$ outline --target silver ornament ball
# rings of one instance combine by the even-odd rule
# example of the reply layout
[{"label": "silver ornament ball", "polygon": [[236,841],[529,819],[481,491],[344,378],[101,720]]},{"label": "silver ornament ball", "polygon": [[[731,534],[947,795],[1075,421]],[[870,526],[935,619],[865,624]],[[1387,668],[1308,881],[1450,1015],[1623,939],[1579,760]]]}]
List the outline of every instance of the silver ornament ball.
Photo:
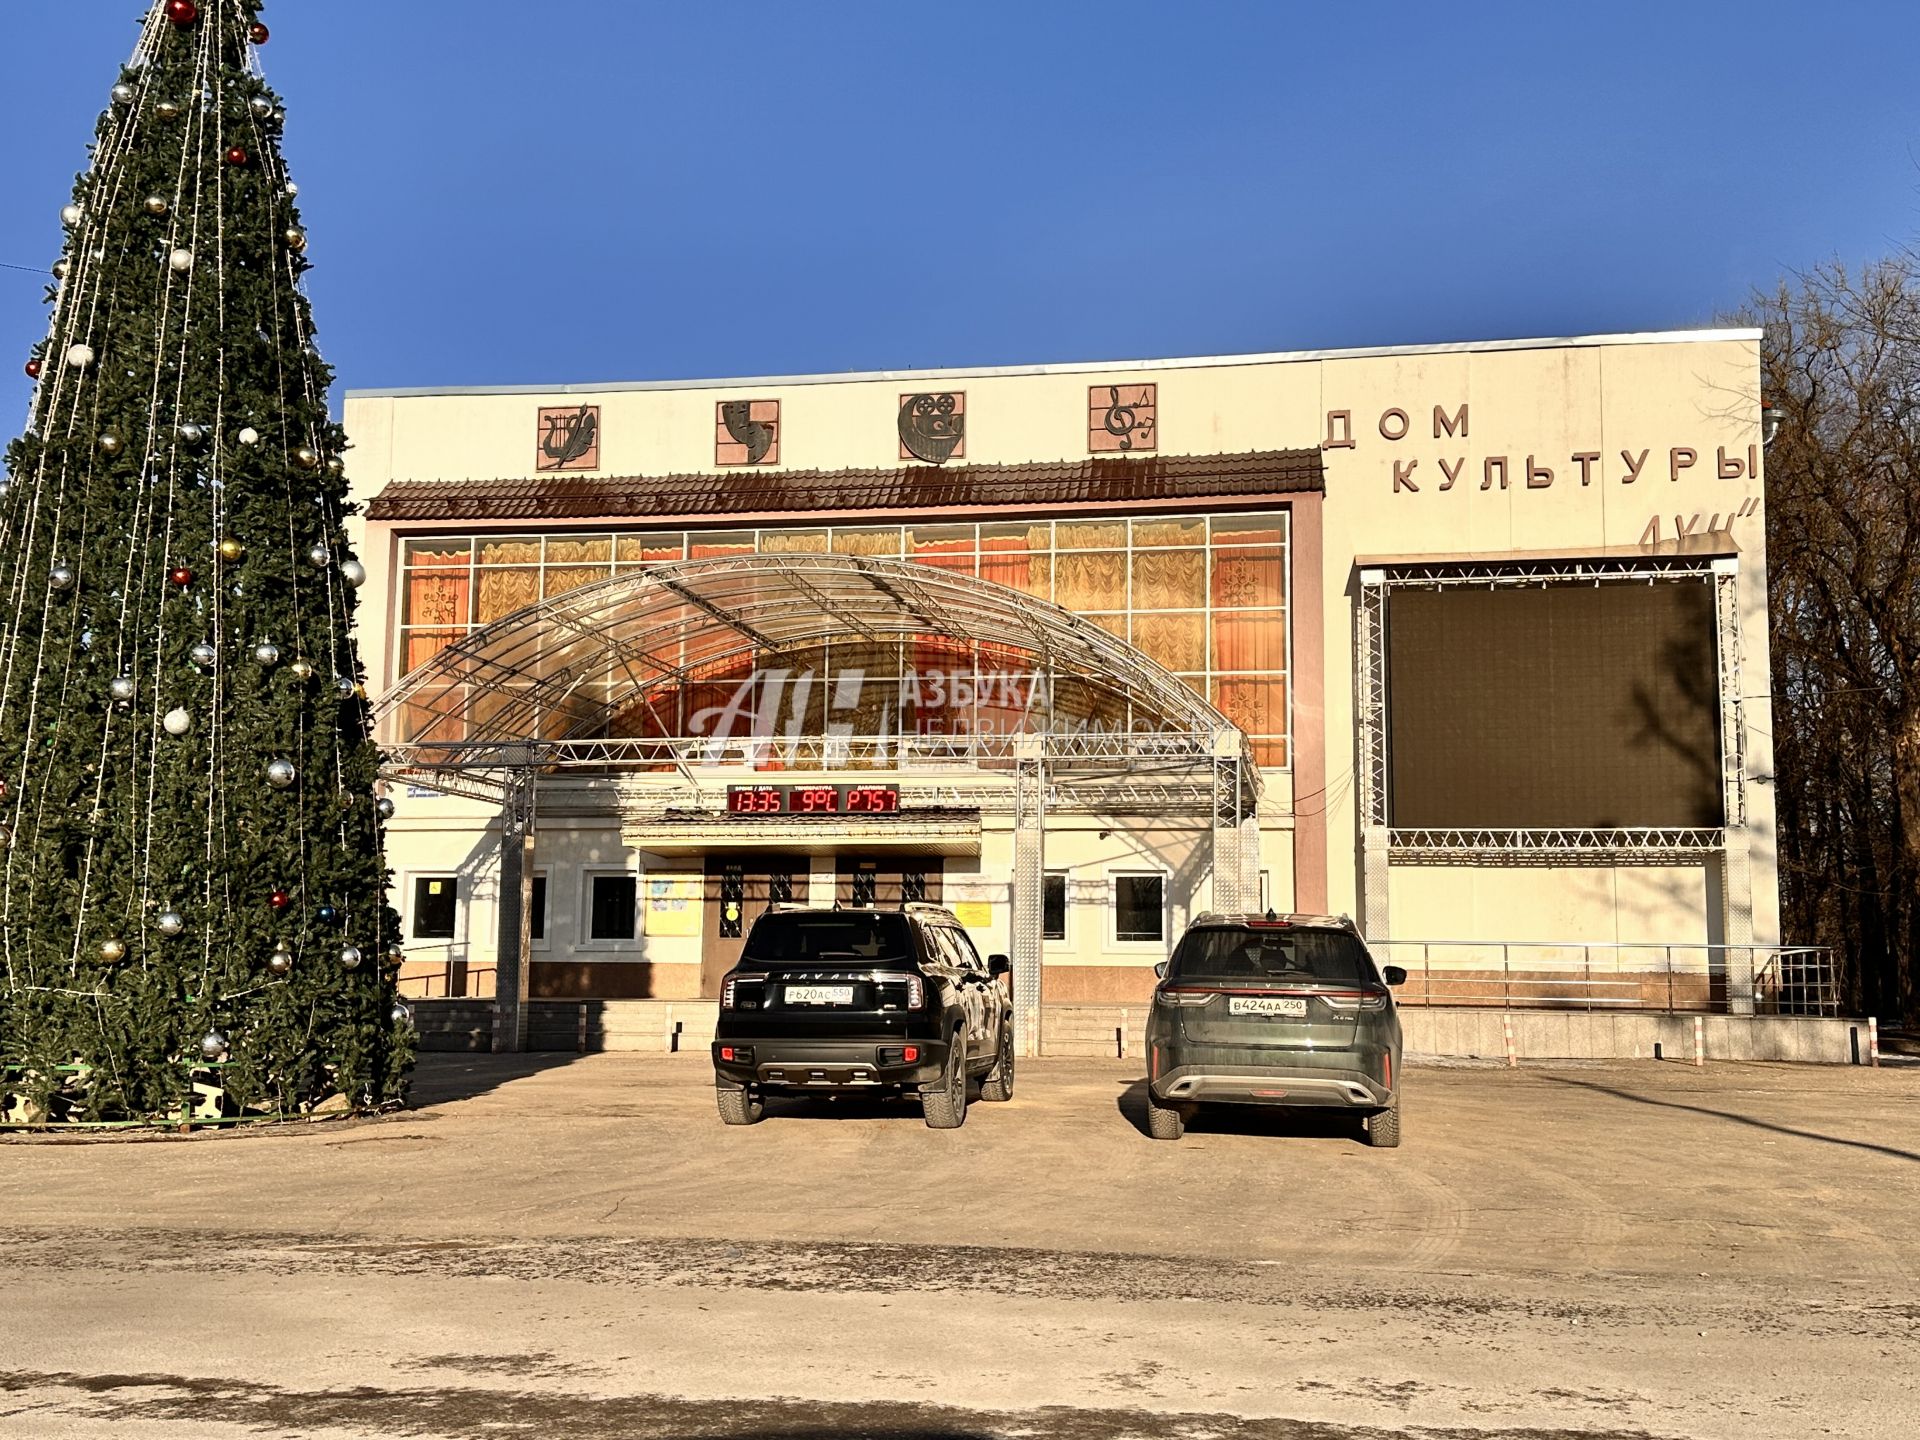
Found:
[{"label": "silver ornament ball", "polygon": [[191,715],[185,708],[174,708],[167,713],[163,720],[163,726],[167,733],[176,737],[184,736],[191,728]]},{"label": "silver ornament ball", "polygon": [[205,429],[197,423],[186,422],[179,425],[176,432],[179,440],[184,444],[190,446],[197,446],[205,439]]},{"label": "silver ornament ball", "polygon": [[181,248],[173,250],[169,257],[169,265],[172,270],[178,273],[184,273],[192,269],[194,262],[194,254],[190,249]]},{"label": "silver ornament ball", "polygon": [[124,83],[120,83],[112,87],[110,94],[114,103],[121,105],[131,104],[135,98],[134,88]]},{"label": "silver ornament ball", "polygon": [[349,970],[357,969],[363,961],[363,953],[357,946],[347,945],[340,950],[339,959],[342,967]]},{"label": "silver ornament ball", "polygon": [[390,1011],[390,1021],[397,1026],[411,1026],[413,1017],[412,1013],[408,1007],[397,1002]]},{"label": "silver ornament ball", "polygon": [[85,344],[75,344],[66,351],[66,363],[72,368],[83,369],[91,365],[95,359],[95,353],[91,347]]},{"label": "silver ornament ball", "polygon": [[350,700],[355,696],[358,687],[352,678],[344,676],[336,677],[334,684],[337,696],[342,700]]},{"label": "silver ornament ball", "polygon": [[389,820],[393,818],[396,808],[393,801],[387,797],[381,797],[376,803],[376,812],[381,820]]},{"label": "silver ornament ball", "polygon": [[73,586],[77,577],[72,567],[63,562],[57,561],[50,570],[48,578],[50,586],[57,591],[65,591]]},{"label": "silver ornament ball", "polygon": [[297,772],[292,763],[284,759],[275,759],[268,764],[266,771],[266,777],[270,785],[277,789],[285,789],[293,785],[297,778]]},{"label": "silver ornament ball", "polygon": [[324,569],[332,562],[331,550],[324,544],[316,544],[310,548],[307,554],[308,563],[315,569]]},{"label": "silver ornament ball", "polygon": [[271,102],[263,96],[255,96],[250,102],[250,110],[255,117],[264,119],[271,115],[274,107]]},{"label": "silver ornament ball", "polygon": [[209,1060],[216,1060],[228,1052],[229,1046],[227,1038],[216,1030],[208,1032],[201,1042],[202,1055]]},{"label": "silver ornament ball", "polygon": [[122,675],[115,678],[110,682],[110,694],[114,700],[122,703],[129,702],[135,698],[136,690],[135,682],[131,677]]},{"label": "silver ornament ball", "polygon": [[50,272],[57,281],[64,282],[70,272],[70,263],[67,259],[63,258],[54,263],[50,268]]},{"label": "silver ornament ball", "polygon": [[250,447],[257,446],[261,440],[261,434],[249,425],[238,432],[237,440],[241,445]]},{"label": "silver ornament ball", "polygon": [[169,937],[176,937],[184,931],[186,924],[184,916],[176,910],[169,909],[159,913],[155,924],[162,934]]},{"label": "silver ornament ball", "polygon": [[61,210],[60,214],[63,225],[69,228],[78,227],[83,221],[85,217],[85,211],[83,207],[77,204],[69,204]]},{"label": "silver ornament ball", "polygon": [[193,646],[190,651],[190,658],[195,665],[204,668],[210,668],[214,666],[218,658],[217,651],[214,646],[206,642],[202,642]]},{"label": "silver ornament ball", "polygon": [[348,586],[356,589],[362,586],[368,577],[365,568],[357,559],[350,558],[342,562],[340,569],[342,577]]},{"label": "silver ornament ball", "polygon": [[254,652],[256,661],[263,666],[270,667],[278,663],[281,653],[278,646],[270,642],[264,642],[257,646]]},{"label": "silver ornament ball", "polygon": [[290,198],[298,197],[299,192],[299,187],[294,181],[288,180],[285,186],[285,193]]}]

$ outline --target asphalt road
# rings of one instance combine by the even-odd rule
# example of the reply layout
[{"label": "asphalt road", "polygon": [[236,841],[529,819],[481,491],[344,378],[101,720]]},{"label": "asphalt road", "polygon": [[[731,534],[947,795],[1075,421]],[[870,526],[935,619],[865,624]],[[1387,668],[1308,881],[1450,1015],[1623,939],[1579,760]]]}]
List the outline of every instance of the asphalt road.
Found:
[{"label": "asphalt road", "polygon": [[1270,1118],[1204,1123],[1175,1145],[1143,1137],[1137,1076],[1122,1064],[1026,1061],[1012,1105],[976,1105],[961,1132],[927,1132],[912,1105],[786,1104],[753,1130],[720,1127],[700,1057],[425,1058],[414,1110],[384,1118],[235,1134],[95,1143],[0,1140],[0,1437],[659,1437],[1091,1440],[1170,1435],[1190,1440],[1544,1440],[1564,1436],[1769,1440],[1914,1434],[1919,1415],[1920,1071],[1630,1064],[1535,1069],[1427,1068],[1409,1074],[1404,1148],[1371,1152],[1339,1125]]}]

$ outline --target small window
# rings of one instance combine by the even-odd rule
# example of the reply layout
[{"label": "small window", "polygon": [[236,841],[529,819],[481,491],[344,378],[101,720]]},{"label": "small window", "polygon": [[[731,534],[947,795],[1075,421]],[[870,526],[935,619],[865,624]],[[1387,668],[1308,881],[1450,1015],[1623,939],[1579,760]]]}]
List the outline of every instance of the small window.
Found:
[{"label": "small window", "polygon": [[589,903],[589,938],[593,940],[633,940],[636,934],[637,878],[631,874],[598,874],[591,877]]},{"label": "small window", "polygon": [[457,919],[458,879],[450,876],[417,877],[414,881],[412,938],[450,940],[455,939]]},{"label": "small window", "polygon": [[548,883],[546,875],[536,875],[532,881],[531,893],[530,938],[537,943],[546,940],[546,926]]},{"label": "small window", "polygon": [[1043,881],[1043,939],[1047,941],[1065,941],[1067,937],[1067,876],[1063,871],[1045,874]]},{"label": "small window", "polygon": [[864,869],[853,872],[851,884],[851,904],[856,907],[871,907],[876,904],[877,888],[877,876],[874,870]]},{"label": "small window", "polygon": [[1160,874],[1121,874],[1113,876],[1115,940],[1122,943],[1163,942],[1165,938],[1164,916],[1165,876]]},{"label": "small window", "polygon": [[902,874],[902,903],[924,902],[927,897],[927,878],[925,872],[907,871]]}]

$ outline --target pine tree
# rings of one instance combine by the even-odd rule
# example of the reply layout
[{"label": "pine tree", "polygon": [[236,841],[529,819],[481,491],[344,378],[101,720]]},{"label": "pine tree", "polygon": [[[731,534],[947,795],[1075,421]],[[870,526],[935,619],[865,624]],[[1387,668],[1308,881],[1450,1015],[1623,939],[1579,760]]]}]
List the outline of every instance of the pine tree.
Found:
[{"label": "pine tree", "polygon": [[142,1121],[186,1114],[197,1083],[228,1116],[301,1112],[338,1095],[361,1107],[396,1098],[411,1062],[411,1024],[392,987],[399,926],[387,904],[377,761],[351,621],[363,569],[347,548],[344,437],[326,409],[331,373],[316,351],[302,277],[307,243],[280,150],[284,112],[255,64],[268,35],[255,0],[155,0],[63,215],[69,238],[49,293],[53,324],[26,367],[38,381],[25,434],[8,448],[0,507],[0,847],[0,1087],[14,1120]]}]

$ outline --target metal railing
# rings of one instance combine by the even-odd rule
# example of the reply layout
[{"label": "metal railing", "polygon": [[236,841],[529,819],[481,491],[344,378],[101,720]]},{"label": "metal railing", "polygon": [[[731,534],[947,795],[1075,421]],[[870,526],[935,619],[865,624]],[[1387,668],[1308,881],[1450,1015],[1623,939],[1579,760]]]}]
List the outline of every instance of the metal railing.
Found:
[{"label": "metal railing", "polygon": [[1839,989],[1830,947],[1640,942],[1493,942],[1404,940],[1369,942],[1379,963],[1398,965],[1409,973],[1396,998],[1402,1006],[1448,1006],[1581,1011],[1656,1011],[1670,1013],[1726,1013],[1729,969],[1754,966],[1756,1013],[1835,1016],[1840,1012]]}]

